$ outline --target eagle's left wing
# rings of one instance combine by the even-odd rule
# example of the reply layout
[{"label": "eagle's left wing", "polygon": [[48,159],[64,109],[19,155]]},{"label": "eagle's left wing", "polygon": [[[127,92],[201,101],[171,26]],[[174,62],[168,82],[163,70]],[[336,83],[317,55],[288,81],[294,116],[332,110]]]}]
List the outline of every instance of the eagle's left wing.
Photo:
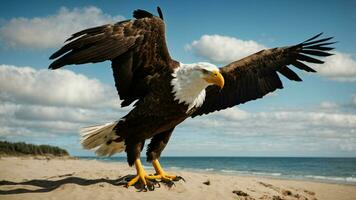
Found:
[{"label": "eagle's left wing", "polygon": [[327,52],[333,49],[333,48],[327,46],[336,42],[328,42],[333,37],[315,40],[323,33],[321,33],[297,45],[279,48],[264,50],[237,61],[231,63],[221,68],[220,71],[225,80],[225,84],[222,90],[215,86],[209,86],[206,90],[206,98],[202,106],[197,109],[192,115],[193,117],[224,109],[256,99],[261,98],[267,94],[283,87],[282,83],[277,72],[288,78],[289,80],[302,81],[300,77],[287,66],[292,65],[301,70],[309,72],[314,72],[316,71],[302,62],[321,64],[325,62],[309,56],[316,56],[323,57],[333,55]]},{"label": "eagle's left wing", "polygon": [[146,11],[138,9],[133,12],[133,17],[136,19],[122,21],[112,24],[108,24],[83,30],[73,34],[66,42],[64,46],[51,55],[50,59],[55,59],[49,66],[50,69],[57,69],[67,65],[75,64],[96,63],[106,61],[111,61],[116,88],[122,102],[121,106],[127,106],[136,100],[144,98],[150,91],[150,81],[158,78],[157,74],[164,72],[174,73],[172,72],[179,64],[171,58],[166,44],[165,27],[161,10],[157,7],[160,18]]}]

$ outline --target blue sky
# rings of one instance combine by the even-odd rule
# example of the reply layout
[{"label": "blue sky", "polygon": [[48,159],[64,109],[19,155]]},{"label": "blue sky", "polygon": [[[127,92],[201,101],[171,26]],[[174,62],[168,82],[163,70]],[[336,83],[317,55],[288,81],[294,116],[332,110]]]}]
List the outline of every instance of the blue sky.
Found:
[{"label": "blue sky", "polygon": [[25,5],[20,1],[12,1],[1,4],[0,11],[0,138],[13,141],[54,144],[65,148],[75,155],[93,155],[93,153],[81,150],[77,130],[82,126],[116,120],[126,113],[128,109],[120,109],[115,89],[109,62],[79,66],[70,66],[57,72],[48,71],[49,57],[63,42],[72,33],[88,27],[130,18],[133,10],[139,8],[156,13],[157,4],[162,8],[166,24],[168,45],[172,57],[184,63],[203,61],[211,62],[220,66],[241,58],[261,49],[296,44],[320,32],[324,32],[325,36],[334,36],[337,41],[335,55],[327,59],[326,65],[316,66],[318,74],[308,74],[295,70],[303,79],[303,83],[294,83],[282,78],[285,89],[273,93],[262,99],[211,115],[194,119],[189,119],[177,128],[164,154],[178,156],[192,155],[239,156],[356,156],[356,54],[355,1],[229,1],[223,2],[215,1],[30,1]]}]

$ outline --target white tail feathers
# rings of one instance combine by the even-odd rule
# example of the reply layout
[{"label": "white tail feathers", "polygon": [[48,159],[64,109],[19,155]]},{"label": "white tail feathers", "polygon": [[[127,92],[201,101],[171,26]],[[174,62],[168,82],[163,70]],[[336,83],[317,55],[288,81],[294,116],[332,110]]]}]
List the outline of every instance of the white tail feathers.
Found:
[{"label": "white tail feathers", "polygon": [[[81,135],[81,143],[84,149],[92,149],[97,148],[96,153],[99,156],[110,156],[116,153],[122,152],[125,148],[125,145],[124,140],[120,140],[120,138],[113,129],[117,125],[117,121],[109,123],[103,125],[99,125],[82,128],[80,131]],[[118,142],[115,141],[120,141]]]}]

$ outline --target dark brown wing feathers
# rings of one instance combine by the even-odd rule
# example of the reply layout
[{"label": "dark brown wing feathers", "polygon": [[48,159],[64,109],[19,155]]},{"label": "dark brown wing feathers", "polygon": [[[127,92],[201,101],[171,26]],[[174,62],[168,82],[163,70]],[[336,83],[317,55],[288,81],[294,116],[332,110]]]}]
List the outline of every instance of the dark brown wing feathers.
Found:
[{"label": "dark brown wing feathers", "polygon": [[281,67],[278,71],[280,73],[284,76],[288,78],[289,80],[298,81],[302,81],[302,79],[293,71],[286,66]]},{"label": "dark brown wing feathers", "polygon": [[115,84],[121,99],[123,100],[122,105],[125,106],[136,100],[141,98],[147,93],[148,87],[147,78],[163,70],[169,71],[176,66],[169,54],[165,39],[165,29],[164,22],[159,18],[144,10],[134,10],[133,15],[137,20],[128,20],[87,29],[74,34],[67,40],[65,45],[51,56],[50,59],[57,59],[48,67],[51,69],[56,69],[66,65],[74,64],[95,63],[107,60],[112,61],[112,67],[115,80]]},{"label": "dark brown wing feathers", "polygon": [[295,60],[296,61],[291,62],[291,64],[301,70],[303,70],[309,72],[316,72],[316,71],[305,64],[299,61]]},{"label": "dark brown wing feathers", "polygon": [[102,26],[97,27],[84,30],[74,34],[68,41],[69,42],[51,56],[50,59],[54,59],[59,58],[48,67],[51,69],[56,69],[61,67],[65,65],[74,64],[93,63],[100,62],[113,59],[129,50],[135,43],[138,38],[143,36],[139,34],[125,35],[125,29],[130,29],[131,22],[127,22],[125,23],[113,24],[109,24]]},{"label": "dark brown wing feathers", "polygon": [[154,17],[152,16],[154,15],[149,12],[144,10],[138,9],[133,12],[133,17],[137,19],[145,18],[149,18]]},{"label": "dark brown wing feathers", "polygon": [[297,45],[288,47],[264,50],[242,59],[229,64],[221,69],[220,70],[225,79],[225,87],[221,90],[215,86],[209,86],[206,90],[206,98],[202,106],[195,111],[192,115],[192,117],[224,109],[262,97],[267,94],[283,87],[282,83],[278,76],[277,72],[289,79],[295,81],[302,81],[298,75],[287,66],[292,65],[301,70],[309,72],[314,72],[316,71],[302,62],[321,64],[325,62],[310,56],[324,57],[332,55],[331,53],[325,52],[334,49],[326,46],[335,43],[333,42],[326,42],[333,38],[331,37],[317,40],[316,39],[323,34],[321,33]]}]

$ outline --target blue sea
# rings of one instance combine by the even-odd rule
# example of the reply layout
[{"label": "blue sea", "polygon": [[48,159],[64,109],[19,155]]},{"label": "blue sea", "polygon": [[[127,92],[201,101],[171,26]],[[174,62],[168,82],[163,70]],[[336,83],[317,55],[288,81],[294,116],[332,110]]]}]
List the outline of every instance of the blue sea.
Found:
[{"label": "blue sea", "polygon": [[[312,181],[348,184],[356,185],[356,158],[312,158],[290,157],[162,157],[160,161],[163,167],[172,171],[184,170],[208,173],[216,173],[228,175],[258,176],[265,177],[284,179],[311,180]],[[93,159],[108,162],[121,162],[126,163],[126,157],[108,157],[104,158],[94,157],[79,157],[83,159]],[[149,163],[144,163],[146,169],[153,169]]]}]

